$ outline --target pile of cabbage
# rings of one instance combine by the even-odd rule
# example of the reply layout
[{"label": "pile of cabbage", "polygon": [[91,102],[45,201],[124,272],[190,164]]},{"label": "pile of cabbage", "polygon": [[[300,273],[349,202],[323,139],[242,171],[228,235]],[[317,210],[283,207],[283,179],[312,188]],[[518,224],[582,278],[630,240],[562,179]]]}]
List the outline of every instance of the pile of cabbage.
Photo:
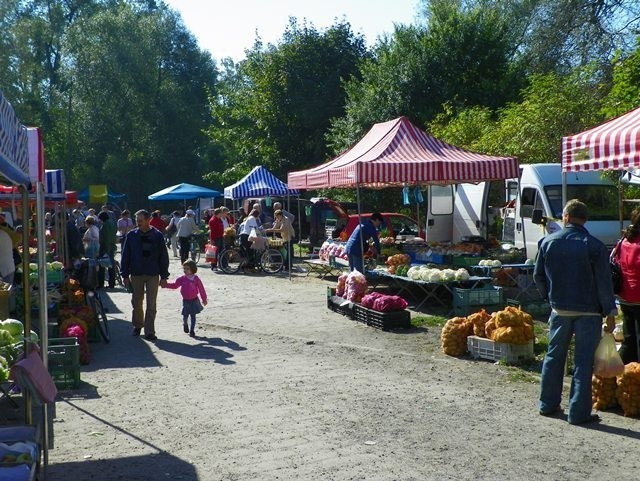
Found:
[{"label": "pile of cabbage", "polygon": [[[0,382],[4,382],[8,378],[10,366],[16,361],[21,351],[21,347],[24,340],[24,326],[19,320],[11,319],[0,321]],[[38,342],[38,337],[36,333],[32,331],[30,338],[32,342]]]},{"label": "pile of cabbage", "polygon": [[412,266],[407,272],[407,277],[414,280],[429,282],[460,282],[469,280],[470,276],[467,270],[462,268],[456,270],[450,269],[443,269],[431,268],[424,266]]},{"label": "pile of cabbage", "polygon": [[479,261],[478,265],[480,266],[487,267],[491,267],[498,268],[502,267],[502,263],[498,260],[484,259]]}]

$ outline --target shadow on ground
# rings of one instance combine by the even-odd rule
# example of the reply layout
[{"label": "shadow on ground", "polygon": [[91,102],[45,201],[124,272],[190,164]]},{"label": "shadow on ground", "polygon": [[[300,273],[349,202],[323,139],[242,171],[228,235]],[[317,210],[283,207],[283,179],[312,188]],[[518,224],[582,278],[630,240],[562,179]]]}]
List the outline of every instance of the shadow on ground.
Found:
[{"label": "shadow on ground", "polygon": [[157,340],[155,344],[158,348],[171,353],[195,359],[211,360],[218,364],[236,364],[232,359],[233,355],[214,346],[227,347],[236,350],[246,350],[233,341],[226,341],[219,338],[210,338],[199,336],[194,339],[201,342],[197,344],[184,343],[161,339]]},{"label": "shadow on ground", "polygon": [[129,437],[141,444],[156,451],[150,454],[111,459],[97,460],[90,459],[52,464],[47,468],[46,477],[53,480],[63,479],[101,481],[114,481],[118,480],[135,481],[147,481],[168,479],[186,481],[200,481],[195,469],[191,464],[164,451],[153,444],[120,427],[113,424],[82,408],[77,404],[69,400],[63,400],[68,404],[83,414],[91,417]]}]

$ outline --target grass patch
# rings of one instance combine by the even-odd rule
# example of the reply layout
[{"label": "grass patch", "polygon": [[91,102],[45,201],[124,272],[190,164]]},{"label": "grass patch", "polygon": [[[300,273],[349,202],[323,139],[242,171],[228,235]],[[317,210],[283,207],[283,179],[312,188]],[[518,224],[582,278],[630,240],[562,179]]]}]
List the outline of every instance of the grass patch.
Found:
[{"label": "grass patch", "polygon": [[421,327],[442,327],[447,322],[447,318],[440,316],[428,316],[421,315],[417,316],[413,316],[411,319],[411,323],[412,327],[416,328]]},{"label": "grass patch", "polygon": [[308,255],[311,251],[311,247],[307,246],[301,246],[298,244],[294,244],[293,246],[294,256],[297,257],[307,257]]},{"label": "grass patch", "polygon": [[522,382],[526,383],[535,384],[539,383],[539,376],[528,370],[523,369],[518,366],[508,366],[504,365],[505,369],[506,369],[508,378],[510,382]]}]

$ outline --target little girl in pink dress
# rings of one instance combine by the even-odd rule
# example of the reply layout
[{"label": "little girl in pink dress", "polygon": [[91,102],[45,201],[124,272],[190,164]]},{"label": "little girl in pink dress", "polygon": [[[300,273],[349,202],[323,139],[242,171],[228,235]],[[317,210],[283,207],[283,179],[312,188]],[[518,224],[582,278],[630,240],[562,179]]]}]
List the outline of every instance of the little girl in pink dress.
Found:
[{"label": "little girl in pink dress", "polygon": [[[196,314],[200,313],[203,309],[203,305],[207,306],[207,296],[201,280],[196,274],[197,270],[197,264],[192,260],[187,260],[183,265],[184,275],[177,278],[175,282],[169,282],[165,287],[175,289],[180,288],[180,292],[183,298],[183,306],[182,310],[183,322],[183,329],[185,333],[189,333],[190,337],[195,337]],[[202,305],[199,301],[198,294],[202,300]],[[190,317],[190,329],[187,321]]]}]

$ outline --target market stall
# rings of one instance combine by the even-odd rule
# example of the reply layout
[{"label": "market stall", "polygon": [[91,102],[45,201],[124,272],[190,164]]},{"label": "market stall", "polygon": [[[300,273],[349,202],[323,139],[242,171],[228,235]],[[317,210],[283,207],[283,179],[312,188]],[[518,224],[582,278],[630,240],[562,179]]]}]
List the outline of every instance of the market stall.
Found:
[{"label": "market stall", "polygon": [[[282,197],[299,197],[299,191],[294,189],[290,189],[287,184],[283,182],[272,174],[269,170],[262,166],[256,166],[244,177],[235,183],[224,188],[224,195],[225,199],[236,200],[247,198],[254,198],[275,196]],[[291,266],[292,258],[287,260],[289,267],[289,273],[291,273]],[[300,209],[298,206],[298,211],[300,214]]]},{"label": "market stall", "polygon": [[426,185],[433,184],[438,185],[495,180],[518,177],[518,162],[516,158],[492,156],[469,152],[441,141],[420,130],[404,116],[391,121],[375,124],[361,140],[339,156],[321,165],[302,171],[288,173],[288,184],[290,188],[305,189],[314,189],[332,187],[357,188],[358,211],[360,214],[360,188],[365,187],[377,189],[393,186]]},{"label": "market stall", "polygon": [[[39,131],[25,128],[19,121],[11,105],[0,90],[0,176],[4,184],[19,186],[22,196],[23,210],[28,213],[28,192],[33,180],[35,180],[36,210],[38,221],[36,229],[40,242],[44,243],[44,206],[42,180],[43,168],[43,150]],[[26,309],[22,332],[22,350],[25,354],[25,363],[15,363],[13,368],[21,374],[17,374],[19,380],[21,375],[27,376],[36,369],[44,369],[46,379],[53,383],[46,370],[48,347],[46,313],[40,319],[42,337],[40,341],[42,354],[33,356],[32,345],[35,341],[31,335],[31,313]],[[52,400],[47,397],[38,397],[36,392],[23,383],[23,392],[25,404],[25,422],[30,426],[33,422],[32,408],[34,400],[42,401],[42,420],[48,420],[47,403]],[[44,451],[44,463],[46,467],[48,455],[49,423],[45,421],[41,423],[43,429],[42,444]],[[29,306],[28,278],[24,276],[23,283],[24,303]],[[36,466],[30,459],[20,463],[29,466],[29,472],[23,473],[34,478]],[[25,247],[29,245],[29,229],[23,229],[22,243]],[[27,249],[22,260],[23,271],[28,270],[29,256]],[[45,278],[43,262],[38,269]],[[40,245],[40,256],[44,256],[44,244]],[[39,458],[39,451],[34,451],[30,456]],[[11,338],[16,339],[12,332],[4,330]],[[15,346],[20,344],[11,344],[4,341],[4,346]],[[18,370],[19,366],[25,370]],[[6,468],[13,469],[13,465]],[[33,167],[30,172],[30,163]],[[28,366],[33,366],[31,371]]]}]

